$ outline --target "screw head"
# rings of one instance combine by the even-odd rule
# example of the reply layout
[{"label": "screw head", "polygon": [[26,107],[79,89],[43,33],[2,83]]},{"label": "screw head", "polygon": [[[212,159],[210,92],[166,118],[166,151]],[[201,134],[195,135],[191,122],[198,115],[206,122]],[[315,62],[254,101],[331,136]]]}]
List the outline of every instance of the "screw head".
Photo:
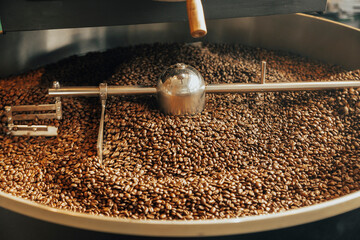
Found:
[{"label": "screw head", "polygon": [[56,88],[60,88],[60,85],[58,81],[54,81],[53,83],[53,87]]}]

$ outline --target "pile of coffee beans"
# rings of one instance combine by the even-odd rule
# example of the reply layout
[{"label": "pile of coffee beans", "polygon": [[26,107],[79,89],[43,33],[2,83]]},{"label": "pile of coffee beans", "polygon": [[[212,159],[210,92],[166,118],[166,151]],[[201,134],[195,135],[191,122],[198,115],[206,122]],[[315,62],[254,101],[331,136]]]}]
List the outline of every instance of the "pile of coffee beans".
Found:
[{"label": "pile of coffee beans", "polygon": [[325,64],[289,53],[236,45],[220,44],[191,45],[177,43],[144,45],[135,46],[71,57],[28,73],[0,80],[0,114],[1,118],[0,139],[0,190],[4,192],[50,206],[79,212],[137,219],[200,219],[229,218],[270,213],[307,206],[332,199],[360,190],[360,89],[349,89],[330,91],[206,95],[207,103],[205,109],[201,114],[190,116],[167,116],[159,111],[155,96],[109,97],[107,101],[104,135],[104,158],[102,163],[97,157],[96,146],[101,106],[98,98],[62,98],[64,115],[62,120],[35,121],[30,123],[58,126],[59,132],[58,137],[15,137],[7,134],[7,121],[3,108],[10,105],[51,103],[55,100],[45,94],[53,81],[59,81],[61,85],[97,85],[103,81],[111,85],[133,85],[154,86],[162,71],[171,65],[180,62],[188,64],[199,70],[207,84],[241,82],[246,83],[259,82],[261,61],[267,61],[267,82],[360,80],[360,69],[349,71],[340,67]]}]

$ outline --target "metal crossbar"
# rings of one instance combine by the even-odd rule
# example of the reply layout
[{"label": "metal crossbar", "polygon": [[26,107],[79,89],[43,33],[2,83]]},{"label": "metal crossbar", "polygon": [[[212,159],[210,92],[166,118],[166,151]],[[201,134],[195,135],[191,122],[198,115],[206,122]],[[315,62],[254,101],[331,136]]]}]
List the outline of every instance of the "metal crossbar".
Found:
[{"label": "metal crossbar", "polygon": [[[60,97],[56,97],[54,104],[27,105],[7,106],[5,108],[5,113],[7,117],[8,127],[8,134],[16,136],[57,136],[57,127],[48,126],[44,125],[18,125],[14,124],[14,121],[44,120],[49,119],[56,119],[60,120],[62,118],[62,114],[61,101]],[[59,82],[54,82],[53,87],[56,89],[60,88]],[[42,113],[29,113],[32,112],[41,112],[44,111],[52,111],[54,112]]]}]

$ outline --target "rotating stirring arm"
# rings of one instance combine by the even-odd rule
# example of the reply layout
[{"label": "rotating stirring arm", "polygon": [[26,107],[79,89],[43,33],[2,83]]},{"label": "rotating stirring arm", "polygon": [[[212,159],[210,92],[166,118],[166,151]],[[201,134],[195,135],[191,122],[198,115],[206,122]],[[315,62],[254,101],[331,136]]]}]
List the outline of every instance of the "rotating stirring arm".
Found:
[{"label": "rotating stirring arm", "polygon": [[[306,91],[327,90],[347,88],[360,88],[360,81],[335,81],[331,82],[327,81],[328,82],[301,82],[269,83],[260,84],[256,83],[247,84],[249,83],[217,84],[210,84],[205,87],[205,93],[240,93],[263,92],[288,91]],[[81,96],[94,97],[99,96],[100,92],[99,87],[63,87],[58,89],[50,88],[48,92],[50,96],[59,96],[70,97]],[[156,94],[157,92],[156,88],[147,88],[134,86],[132,87],[128,87],[108,86],[108,95],[135,95]],[[125,92],[128,88],[131,92]]]},{"label": "rotating stirring arm", "polygon": [[[221,84],[211,84],[205,86],[205,93],[239,93],[262,92],[289,91],[306,91],[327,90],[347,88],[360,88],[360,81],[338,81],[316,82],[295,82],[273,83],[266,83],[266,62],[262,60],[260,83],[243,83]],[[58,97],[59,96],[99,96],[100,92],[100,87],[90,87],[72,87],[50,88],[48,92],[50,96]],[[158,89],[154,87],[128,86],[107,86],[107,95],[133,95],[156,94],[158,93]]]},{"label": "rotating stirring arm", "polygon": [[[169,88],[174,88],[174,82],[170,82],[174,79],[179,79],[181,76],[166,75],[169,81],[165,86],[167,87],[161,89],[152,87],[128,86],[107,86],[106,83],[102,83],[97,87],[73,87],[51,88],[49,90],[49,95],[54,97],[65,96],[100,96],[102,108],[97,145],[98,155],[102,162],[103,142],[103,137],[104,119],[106,103],[106,99],[108,95],[132,95],[155,94],[162,95],[167,94],[168,98],[158,98],[160,107],[177,108],[166,111],[170,113],[183,114],[193,114],[198,113],[189,111],[189,109],[202,109],[203,107],[194,94],[194,96],[189,92],[188,86],[178,84],[175,92],[171,92]],[[344,81],[322,82],[303,82],[281,83],[266,83],[266,62],[262,62],[261,78],[260,83],[245,84],[241,83],[208,85],[203,88],[199,88],[204,92],[196,92],[197,97],[203,93],[239,93],[262,92],[287,91],[323,90],[339,89],[344,88],[360,88],[360,81]],[[187,66],[182,64],[172,66],[179,67],[183,69]],[[189,97],[193,97],[193,101],[188,101]],[[165,101],[174,101],[175,105]],[[203,82],[201,75],[197,75]],[[195,105],[193,106],[188,106],[187,104]]]}]

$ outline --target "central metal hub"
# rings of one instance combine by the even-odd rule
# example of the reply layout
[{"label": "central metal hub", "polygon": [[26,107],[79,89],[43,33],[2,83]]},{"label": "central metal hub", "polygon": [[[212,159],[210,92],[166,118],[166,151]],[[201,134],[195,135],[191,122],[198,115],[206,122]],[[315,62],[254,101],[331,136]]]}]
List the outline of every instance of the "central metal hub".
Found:
[{"label": "central metal hub", "polygon": [[177,115],[194,114],[200,113],[204,109],[205,101],[205,83],[200,73],[194,68],[182,63],[178,63],[170,67],[162,73],[158,81],[157,88],[158,102],[161,109],[165,114]]}]

